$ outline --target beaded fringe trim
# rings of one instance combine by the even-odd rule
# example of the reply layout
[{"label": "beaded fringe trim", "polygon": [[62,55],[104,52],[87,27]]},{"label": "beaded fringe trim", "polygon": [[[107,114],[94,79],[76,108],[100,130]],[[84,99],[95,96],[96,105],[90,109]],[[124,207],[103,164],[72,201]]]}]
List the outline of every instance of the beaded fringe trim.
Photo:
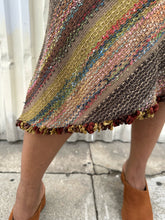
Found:
[{"label": "beaded fringe trim", "polygon": [[159,108],[159,102],[164,101],[164,97],[163,99],[160,95],[159,97],[157,97],[155,105],[152,106],[146,110],[142,111],[137,110],[134,114],[125,116],[124,117],[113,120],[110,120],[98,123],[90,122],[91,123],[86,123],[83,125],[68,125],[67,127],[49,128],[48,128],[45,126],[37,127],[39,126],[33,126],[29,124],[25,121],[19,120],[16,121],[16,126],[18,126],[22,129],[25,130],[30,133],[35,134],[51,135],[55,134],[72,133],[77,132],[86,134],[87,133],[91,134],[98,130],[99,132],[102,130],[107,130],[105,129],[113,130],[113,126],[114,127],[118,126],[124,123],[127,124],[132,124],[135,119],[137,119],[141,120],[149,118],[153,118],[155,114],[155,112],[157,112]]}]

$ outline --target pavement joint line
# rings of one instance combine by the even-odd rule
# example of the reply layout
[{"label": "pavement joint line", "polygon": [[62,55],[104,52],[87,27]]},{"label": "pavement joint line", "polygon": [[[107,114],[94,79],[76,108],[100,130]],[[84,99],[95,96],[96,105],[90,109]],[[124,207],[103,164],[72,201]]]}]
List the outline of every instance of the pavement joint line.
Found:
[{"label": "pavement joint line", "polygon": [[109,172],[111,169],[99,164],[93,163],[94,166],[97,166],[107,169]]},{"label": "pavement joint line", "polygon": [[96,196],[94,184],[93,176],[91,174],[91,182],[93,194],[94,205],[96,214],[96,220],[100,219],[98,217],[98,211],[97,207]]},{"label": "pavement joint line", "polygon": [[[93,175],[91,175],[91,182],[93,194],[94,205],[95,209],[96,216],[96,220],[98,220],[98,212],[97,207],[96,196],[94,184],[93,177]],[[92,163],[93,171],[95,175],[96,173],[95,166],[94,165],[92,153],[90,143],[88,143],[89,148],[89,152]]]},{"label": "pavement joint line", "polygon": [[93,197],[95,209],[96,215],[96,220],[98,220],[98,212],[97,208],[96,195],[94,185],[93,176],[96,175],[97,175],[94,164],[93,157],[91,149],[91,146],[89,142],[88,144],[89,148],[89,152],[92,163],[93,171],[94,172],[91,176],[92,189],[93,193]]},{"label": "pavement joint line", "polygon": [[88,144],[89,148],[89,152],[92,163],[94,173],[96,173],[95,166],[94,168],[94,163],[92,153],[90,143]]},{"label": "pavement joint line", "polygon": [[[73,171],[75,172],[47,172],[44,174],[50,174],[54,175],[59,174],[65,175],[64,174],[67,176],[75,174],[79,174],[92,176],[107,175],[115,176],[116,175],[121,174],[121,171],[117,170],[114,170],[110,169],[110,172],[106,173],[102,172],[103,173],[94,173],[78,172]],[[146,174],[146,177],[151,178],[161,175],[165,176],[163,175],[165,175],[165,171],[162,171],[162,172],[154,174]],[[19,174],[22,172],[8,171],[0,171],[0,174]]]},{"label": "pavement joint line", "polygon": [[[109,168],[104,166],[100,164],[93,163],[94,166],[97,166],[102,167],[108,170],[108,174],[114,174],[117,173],[115,174],[121,173],[121,171]],[[160,172],[155,174],[146,174],[146,176],[150,177],[154,176],[152,177],[159,175],[165,174],[165,171],[164,170]]]}]

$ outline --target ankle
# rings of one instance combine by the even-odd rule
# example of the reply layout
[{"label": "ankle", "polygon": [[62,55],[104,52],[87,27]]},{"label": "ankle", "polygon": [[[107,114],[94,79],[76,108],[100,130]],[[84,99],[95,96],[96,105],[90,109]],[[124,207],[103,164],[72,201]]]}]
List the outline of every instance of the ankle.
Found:
[{"label": "ankle", "polygon": [[18,186],[16,197],[17,200],[24,200],[24,202],[28,203],[30,199],[31,200],[35,199],[35,197],[38,197],[41,190],[41,185],[36,187],[37,186],[32,186],[24,184],[25,183],[20,182]]},{"label": "ankle", "polygon": [[137,189],[144,190],[146,184],[145,179],[145,165],[138,166],[140,165],[135,163],[136,162],[131,162],[130,158],[128,158],[123,165],[123,168],[127,182],[133,187]]},{"label": "ankle", "polygon": [[21,178],[20,181],[19,186],[29,191],[35,191],[40,188],[41,188],[43,184],[42,180],[36,181],[35,182],[33,181],[34,182]]},{"label": "ankle", "polygon": [[145,176],[141,177],[143,176],[139,176],[138,178],[138,175],[129,175],[126,171],[125,175],[127,182],[133,187],[140,190],[144,190],[145,186],[146,188]]},{"label": "ankle", "polygon": [[39,204],[41,199],[43,195],[43,183],[40,184],[40,186],[37,186],[27,185],[21,182],[20,182],[17,190],[16,197],[16,201],[14,205],[13,214],[15,218],[13,219],[18,220],[25,220],[30,218],[34,213]]},{"label": "ankle", "polygon": [[125,169],[124,170],[126,179],[130,185],[135,188],[140,190],[144,190],[145,186],[146,186],[145,177],[145,170],[144,166],[141,166],[141,168],[138,164],[137,166],[134,164],[132,164],[128,161],[130,160],[127,160],[125,165]]}]

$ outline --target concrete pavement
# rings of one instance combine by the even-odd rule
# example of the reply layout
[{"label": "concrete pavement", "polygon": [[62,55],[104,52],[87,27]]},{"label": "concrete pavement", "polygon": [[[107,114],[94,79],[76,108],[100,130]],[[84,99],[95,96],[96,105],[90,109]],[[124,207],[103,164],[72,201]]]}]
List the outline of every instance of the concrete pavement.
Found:
[{"label": "concrete pavement", "polygon": [[[46,196],[47,202],[45,207],[40,216],[40,220],[121,220],[120,214],[122,202],[123,186],[120,180],[121,167],[129,153],[130,143],[124,143],[119,141],[115,141],[111,143],[107,143],[98,141],[91,143],[89,143],[82,141],[71,143],[66,142],[60,150],[48,168],[43,178],[46,188]],[[0,141],[0,220],[7,220],[14,203],[16,191],[19,182],[20,174],[21,155],[22,147],[22,141],[11,143],[4,141]],[[154,216],[154,220],[165,220],[165,214],[165,144],[161,143],[157,143],[148,162],[146,172],[146,176],[150,193]]]}]

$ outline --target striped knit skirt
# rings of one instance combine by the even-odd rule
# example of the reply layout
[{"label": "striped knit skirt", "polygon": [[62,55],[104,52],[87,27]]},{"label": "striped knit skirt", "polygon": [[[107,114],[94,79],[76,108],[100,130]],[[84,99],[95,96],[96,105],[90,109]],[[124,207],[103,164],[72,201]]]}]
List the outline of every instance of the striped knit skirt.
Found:
[{"label": "striped knit skirt", "polygon": [[110,129],[121,124],[132,124],[134,120],[141,120],[154,117],[159,108],[159,102],[165,102],[165,0],[54,0],[50,0],[48,17],[44,40],[39,58],[27,91],[26,98],[22,112],[16,122],[16,126],[31,133],[39,133],[44,135],[48,135],[77,132],[84,133],[91,133],[102,130]]}]

